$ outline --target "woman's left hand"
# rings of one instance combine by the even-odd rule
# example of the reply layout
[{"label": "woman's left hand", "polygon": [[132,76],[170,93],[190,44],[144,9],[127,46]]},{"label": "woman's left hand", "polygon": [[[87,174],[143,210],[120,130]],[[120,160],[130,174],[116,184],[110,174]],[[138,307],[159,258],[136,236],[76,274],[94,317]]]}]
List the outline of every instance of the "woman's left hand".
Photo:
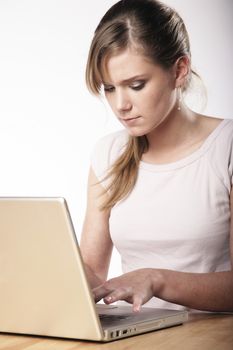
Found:
[{"label": "woman's left hand", "polygon": [[107,281],[101,285],[93,289],[93,292],[96,303],[103,298],[106,304],[110,304],[117,301],[122,300],[133,304],[133,310],[136,312],[140,311],[141,306],[148,301],[155,295],[155,291],[160,289],[162,286],[162,279],[160,274],[157,270],[148,268],[144,268],[127,273],[115,278],[111,279]]}]

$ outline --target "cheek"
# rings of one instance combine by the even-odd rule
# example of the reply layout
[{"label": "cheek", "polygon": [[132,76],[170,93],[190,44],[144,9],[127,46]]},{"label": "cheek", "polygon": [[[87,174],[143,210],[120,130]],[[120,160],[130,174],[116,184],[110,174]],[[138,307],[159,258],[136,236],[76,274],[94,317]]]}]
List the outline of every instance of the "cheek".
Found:
[{"label": "cheek", "polygon": [[149,95],[148,94],[147,105],[147,109],[162,110],[166,109],[170,109],[174,104],[176,100],[174,91],[168,88],[164,88],[166,89],[160,89],[157,93],[153,93]]},{"label": "cheek", "polygon": [[161,108],[164,104],[164,97],[162,92],[160,91],[159,91],[155,93],[150,91],[151,92],[146,93],[146,92],[142,95],[140,99],[142,108],[145,113],[153,113],[153,114],[157,111],[161,109]]},{"label": "cheek", "polygon": [[113,96],[105,95],[105,99],[107,103],[113,112],[115,113],[115,107],[114,100]]}]

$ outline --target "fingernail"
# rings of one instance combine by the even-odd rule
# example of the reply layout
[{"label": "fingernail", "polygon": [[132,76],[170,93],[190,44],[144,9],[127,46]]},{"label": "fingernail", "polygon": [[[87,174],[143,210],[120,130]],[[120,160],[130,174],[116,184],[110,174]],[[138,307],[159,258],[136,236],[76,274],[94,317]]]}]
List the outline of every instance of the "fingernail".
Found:
[{"label": "fingernail", "polygon": [[113,298],[110,296],[109,296],[104,299],[108,302],[112,302]]},{"label": "fingernail", "polygon": [[134,312],[139,312],[140,310],[140,306],[134,306],[133,310],[134,308]]}]

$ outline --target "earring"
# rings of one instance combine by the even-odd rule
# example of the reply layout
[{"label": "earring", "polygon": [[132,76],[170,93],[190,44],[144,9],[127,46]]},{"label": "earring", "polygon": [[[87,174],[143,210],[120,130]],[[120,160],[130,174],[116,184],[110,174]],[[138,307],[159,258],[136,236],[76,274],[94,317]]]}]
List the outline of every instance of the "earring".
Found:
[{"label": "earring", "polygon": [[177,88],[178,98],[178,105],[177,110],[180,111],[181,110],[182,96],[182,92],[181,87],[179,87]]}]

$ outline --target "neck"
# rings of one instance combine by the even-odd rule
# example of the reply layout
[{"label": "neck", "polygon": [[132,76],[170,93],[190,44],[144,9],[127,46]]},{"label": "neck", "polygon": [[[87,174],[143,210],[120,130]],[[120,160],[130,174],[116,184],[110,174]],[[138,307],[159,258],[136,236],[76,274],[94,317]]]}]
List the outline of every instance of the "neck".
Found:
[{"label": "neck", "polygon": [[194,112],[183,106],[181,110],[171,114],[158,126],[150,133],[146,135],[148,140],[149,146],[149,152],[157,151],[167,151],[176,149],[187,143],[191,138],[192,134],[197,130],[198,124],[198,115]]}]

